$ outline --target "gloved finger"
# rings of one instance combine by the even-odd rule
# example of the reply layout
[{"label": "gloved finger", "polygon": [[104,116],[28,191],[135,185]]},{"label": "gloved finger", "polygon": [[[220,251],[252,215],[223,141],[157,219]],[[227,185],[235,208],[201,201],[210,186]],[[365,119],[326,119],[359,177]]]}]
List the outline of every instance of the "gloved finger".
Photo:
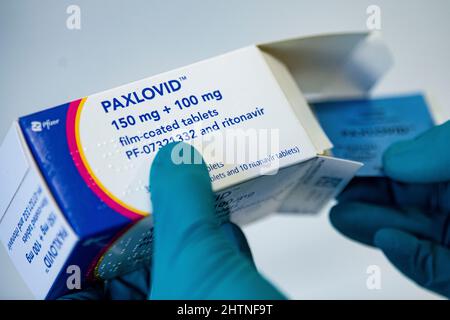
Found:
[{"label": "gloved finger", "polygon": [[448,148],[448,144],[450,139],[450,120],[445,123],[435,127],[420,135],[414,139],[395,143],[386,150],[383,156],[383,167],[387,176],[395,180],[408,183],[432,183],[450,181],[450,153]]},{"label": "gloved finger", "polygon": [[445,219],[444,215],[434,218],[427,215],[418,210],[413,209],[407,210],[400,210],[390,207],[382,206],[361,202],[344,202],[338,204],[330,210],[330,220],[333,226],[344,235],[365,244],[373,246],[375,233],[381,229],[388,228],[394,228],[399,229],[439,242],[443,232],[440,218]]},{"label": "gloved finger", "polygon": [[222,225],[221,228],[224,233],[226,237],[235,248],[235,249],[248,258],[255,267],[256,268],[251,250],[247,240],[241,228],[232,222],[229,222]]},{"label": "gloved finger", "polygon": [[227,238],[220,226],[220,220],[215,211],[214,198],[207,168],[200,154],[192,147],[184,143],[166,145],[158,153],[152,165],[150,176],[150,186],[153,209],[154,225],[154,241],[151,298],[238,299],[278,299],[284,297],[274,287],[257,272],[249,259],[243,256]]},{"label": "gloved finger", "polygon": [[450,298],[450,250],[447,248],[426,240],[421,240],[411,234],[395,229],[382,229],[375,234],[375,245],[380,248],[389,260],[404,274],[420,285],[431,290]]},{"label": "gloved finger", "polygon": [[336,199],[340,202],[352,201],[365,202],[379,205],[390,206],[402,209],[412,207],[416,207],[424,211],[450,211],[450,183],[428,184],[410,184],[395,181],[389,178],[379,177],[358,177],[353,179],[350,183]]}]

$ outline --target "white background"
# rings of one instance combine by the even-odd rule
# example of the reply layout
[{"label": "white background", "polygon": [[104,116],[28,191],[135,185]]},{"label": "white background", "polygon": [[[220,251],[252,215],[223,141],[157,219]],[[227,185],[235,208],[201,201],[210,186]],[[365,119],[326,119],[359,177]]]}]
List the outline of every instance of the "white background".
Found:
[{"label": "white background", "polygon": [[[395,58],[395,65],[376,89],[375,93],[390,93],[428,89],[442,106],[448,108],[450,95],[448,76],[450,69],[449,51],[450,0],[395,1],[338,0],[290,1],[155,1],[26,1],[0,0],[0,138],[4,137],[10,124],[16,117],[149,76],[250,44],[295,36],[340,31],[365,30],[367,5],[375,4],[381,7],[382,33]],[[327,212],[315,216],[274,216],[245,228],[259,269],[292,298],[372,299],[411,298],[429,299],[438,297],[419,288],[394,269],[378,251],[355,243],[341,236],[329,225]],[[0,298],[27,298],[30,294],[10,263],[2,246],[0,252]],[[366,267],[377,264],[382,270],[382,290],[368,290],[366,286]],[[67,30],[66,25],[66,9],[71,3],[81,6],[81,30]]]}]

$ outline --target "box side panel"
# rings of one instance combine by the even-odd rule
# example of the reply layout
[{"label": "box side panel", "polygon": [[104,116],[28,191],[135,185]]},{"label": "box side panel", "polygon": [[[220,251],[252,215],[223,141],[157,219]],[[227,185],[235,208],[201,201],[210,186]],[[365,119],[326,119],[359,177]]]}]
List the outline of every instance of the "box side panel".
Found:
[{"label": "box side panel", "polygon": [[[16,154],[17,170],[22,169],[26,166],[27,168],[0,222],[0,239],[13,263],[35,297],[39,299],[45,298],[53,284],[61,268],[77,243],[78,238],[59,209],[22,141],[19,130],[12,134],[8,135],[7,139],[11,139],[5,146],[10,146],[2,151],[2,158],[11,154]],[[15,164],[11,163],[8,169],[12,172],[16,170]]]}]

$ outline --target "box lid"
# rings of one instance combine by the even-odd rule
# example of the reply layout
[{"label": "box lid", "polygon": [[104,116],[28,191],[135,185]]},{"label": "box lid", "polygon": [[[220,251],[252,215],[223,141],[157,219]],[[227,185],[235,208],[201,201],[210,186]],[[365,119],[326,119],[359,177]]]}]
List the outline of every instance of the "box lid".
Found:
[{"label": "box lid", "polygon": [[379,33],[356,32],[350,33],[332,34],[295,38],[259,44],[258,47],[284,63],[292,74],[305,97],[309,100],[359,96],[365,95],[376,83],[392,64],[392,58],[386,46],[382,41]]}]

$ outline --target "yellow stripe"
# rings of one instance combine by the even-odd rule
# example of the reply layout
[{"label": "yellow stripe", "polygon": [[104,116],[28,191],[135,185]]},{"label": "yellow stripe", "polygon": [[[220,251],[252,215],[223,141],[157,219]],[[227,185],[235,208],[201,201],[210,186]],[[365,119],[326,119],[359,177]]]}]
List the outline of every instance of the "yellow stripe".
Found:
[{"label": "yellow stripe", "polygon": [[99,180],[94,174],[86,159],[81,143],[79,133],[79,125],[81,114],[82,109],[87,98],[87,97],[83,98],[78,107],[75,122],[75,135],[77,147],[83,163],[85,166],[89,174],[95,182],[100,189],[104,192],[112,199],[116,202],[120,204],[120,205],[137,214],[144,215],[148,215],[149,213],[138,209],[126,204],[111,193],[103,185]]}]

